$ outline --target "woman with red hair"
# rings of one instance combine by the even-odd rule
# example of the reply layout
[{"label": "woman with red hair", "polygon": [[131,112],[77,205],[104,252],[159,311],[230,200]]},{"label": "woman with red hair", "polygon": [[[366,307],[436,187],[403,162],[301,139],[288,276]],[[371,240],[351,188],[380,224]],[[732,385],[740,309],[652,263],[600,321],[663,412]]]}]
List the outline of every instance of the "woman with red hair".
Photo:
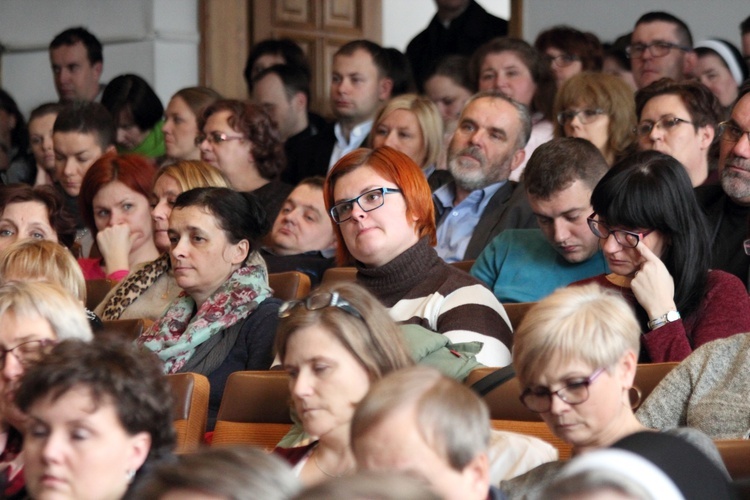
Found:
[{"label": "woman with red hair", "polygon": [[97,160],[85,174],[81,188],[79,202],[84,221],[96,239],[101,259],[79,258],[85,279],[107,278],[116,281],[122,280],[135,265],[156,259],[160,255],[154,242],[149,199],[155,169],[149,160],[139,155],[128,154],[120,156],[106,155]]},{"label": "woman with red hair", "polygon": [[430,189],[422,170],[405,154],[386,146],[374,149],[358,149],[344,156],[329,173],[324,190],[326,206],[336,225],[339,264],[357,266],[357,282],[367,288],[388,308],[392,318],[399,322],[419,325],[448,336],[452,342],[477,341],[483,343],[476,360],[491,366],[503,366],[510,363],[511,331],[506,313],[493,294],[474,278],[441,260],[433,248],[436,242],[434,209]]}]

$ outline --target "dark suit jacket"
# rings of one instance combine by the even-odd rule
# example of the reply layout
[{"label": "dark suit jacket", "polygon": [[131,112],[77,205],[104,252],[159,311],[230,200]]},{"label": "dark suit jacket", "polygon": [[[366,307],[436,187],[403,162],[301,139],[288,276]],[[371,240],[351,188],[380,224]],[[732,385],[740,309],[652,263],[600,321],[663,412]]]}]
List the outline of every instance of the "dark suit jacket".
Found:
[{"label": "dark suit jacket", "polygon": [[[475,260],[494,237],[506,229],[537,228],[537,222],[529,204],[523,184],[509,181],[501,187],[489,201],[474,230],[462,260]],[[436,218],[439,225],[449,211],[436,202]]]},{"label": "dark suit jacket", "polygon": [[333,123],[324,125],[316,135],[304,138],[296,142],[294,154],[289,155],[286,169],[281,173],[281,180],[286,183],[295,186],[304,178],[314,176],[326,176],[331,155],[336,141]]}]

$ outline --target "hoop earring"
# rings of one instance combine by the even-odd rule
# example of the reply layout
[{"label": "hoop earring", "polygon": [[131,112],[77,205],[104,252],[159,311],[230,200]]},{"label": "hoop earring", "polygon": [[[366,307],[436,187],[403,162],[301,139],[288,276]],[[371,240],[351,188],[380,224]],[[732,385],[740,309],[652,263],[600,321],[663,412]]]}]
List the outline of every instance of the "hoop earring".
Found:
[{"label": "hoop earring", "polygon": [[[628,395],[630,403],[631,409],[635,410],[639,407],[642,400],[642,391],[638,387],[634,385],[628,389]],[[635,401],[631,394],[631,390],[635,391]]]}]

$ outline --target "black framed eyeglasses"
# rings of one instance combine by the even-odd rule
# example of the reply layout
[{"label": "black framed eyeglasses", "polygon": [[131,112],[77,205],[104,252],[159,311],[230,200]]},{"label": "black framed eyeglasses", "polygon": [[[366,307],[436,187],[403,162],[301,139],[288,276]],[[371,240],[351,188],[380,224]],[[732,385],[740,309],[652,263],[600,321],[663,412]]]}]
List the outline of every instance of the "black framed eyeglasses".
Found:
[{"label": "black framed eyeglasses", "polygon": [[565,53],[555,56],[544,54],[543,59],[551,66],[553,65],[559,67],[567,67],[576,61],[580,60],[579,56],[572,54]]},{"label": "black framed eyeglasses", "polygon": [[749,141],[750,139],[750,131],[743,130],[731,121],[725,121],[718,124],[718,128],[721,139],[726,142],[735,143],[739,142],[743,135],[747,135]]},{"label": "black framed eyeglasses", "polygon": [[633,44],[626,47],[626,54],[629,59],[641,59],[647,49],[653,57],[664,57],[673,49],[677,49],[686,52],[693,51],[690,47],[683,46],[674,43],[662,41],[657,41],[647,44]]},{"label": "black framed eyeglasses", "polygon": [[570,405],[576,405],[581,404],[588,400],[589,396],[589,387],[601,373],[605,372],[605,368],[599,368],[588,377],[581,380],[569,381],[566,386],[556,391],[552,391],[546,387],[526,388],[519,398],[523,405],[531,411],[537,413],[545,413],[551,410],[552,403],[552,397],[556,396],[564,402]]},{"label": "black framed eyeglasses", "polygon": [[666,132],[670,131],[681,124],[692,124],[693,122],[673,116],[665,116],[656,121],[645,121],[640,123],[635,127],[634,132],[640,137],[645,137],[651,134],[652,130],[655,128],[660,128]]},{"label": "black framed eyeglasses", "polygon": [[594,235],[601,239],[606,239],[612,234],[619,245],[628,248],[635,248],[641,240],[653,231],[653,229],[642,232],[637,232],[620,229],[614,229],[602,222],[595,219],[596,213],[592,213],[587,219],[588,225]]},{"label": "black framed eyeglasses", "polygon": [[4,349],[0,348],[0,370],[5,368],[8,354],[12,354],[21,365],[25,367],[40,360],[44,355],[48,353],[57,342],[52,339],[43,339],[41,340],[33,340],[21,343],[10,349]]},{"label": "black framed eyeglasses", "polygon": [[605,114],[604,110],[596,107],[595,109],[567,110],[558,113],[557,118],[559,124],[564,126],[566,124],[570,122],[577,116],[581,124],[587,124],[591,123],[599,116]]},{"label": "black framed eyeglasses", "polygon": [[196,137],[194,142],[196,146],[200,146],[204,141],[208,141],[211,144],[215,145],[224,142],[232,140],[243,140],[246,138],[243,136],[230,136],[224,133],[215,132],[211,132],[207,134],[200,134]]},{"label": "black framed eyeglasses", "polygon": [[342,201],[334,205],[330,210],[330,214],[336,224],[340,224],[348,220],[352,217],[353,208],[355,203],[365,212],[369,212],[381,207],[384,203],[386,194],[402,193],[400,189],[394,188],[383,187],[370,190],[352,199]]},{"label": "black framed eyeglasses", "polygon": [[329,307],[336,307],[361,320],[364,320],[362,314],[353,306],[347,301],[340,296],[338,292],[316,292],[303,299],[284,302],[279,309],[278,316],[284,318],[291,316],[293,311],[296,307],[301,305],[310,311],[320,310]]}]

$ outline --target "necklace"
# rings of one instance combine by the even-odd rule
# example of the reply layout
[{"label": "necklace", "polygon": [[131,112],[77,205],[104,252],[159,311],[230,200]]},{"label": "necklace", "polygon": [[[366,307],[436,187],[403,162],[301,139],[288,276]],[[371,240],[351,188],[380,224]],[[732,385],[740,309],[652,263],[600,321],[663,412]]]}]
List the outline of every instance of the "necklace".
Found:
[{"label": "necklace", "polygon": [[354,469],[354,465],[348,468],[340,474],[333,474],[328,472],[321,467],[318,461],[317,456],[316,450],[314,450],[312,454],[313,456],[313,460],[317,468],[326,476],[330,478],[338,478],[346,475]]}]

